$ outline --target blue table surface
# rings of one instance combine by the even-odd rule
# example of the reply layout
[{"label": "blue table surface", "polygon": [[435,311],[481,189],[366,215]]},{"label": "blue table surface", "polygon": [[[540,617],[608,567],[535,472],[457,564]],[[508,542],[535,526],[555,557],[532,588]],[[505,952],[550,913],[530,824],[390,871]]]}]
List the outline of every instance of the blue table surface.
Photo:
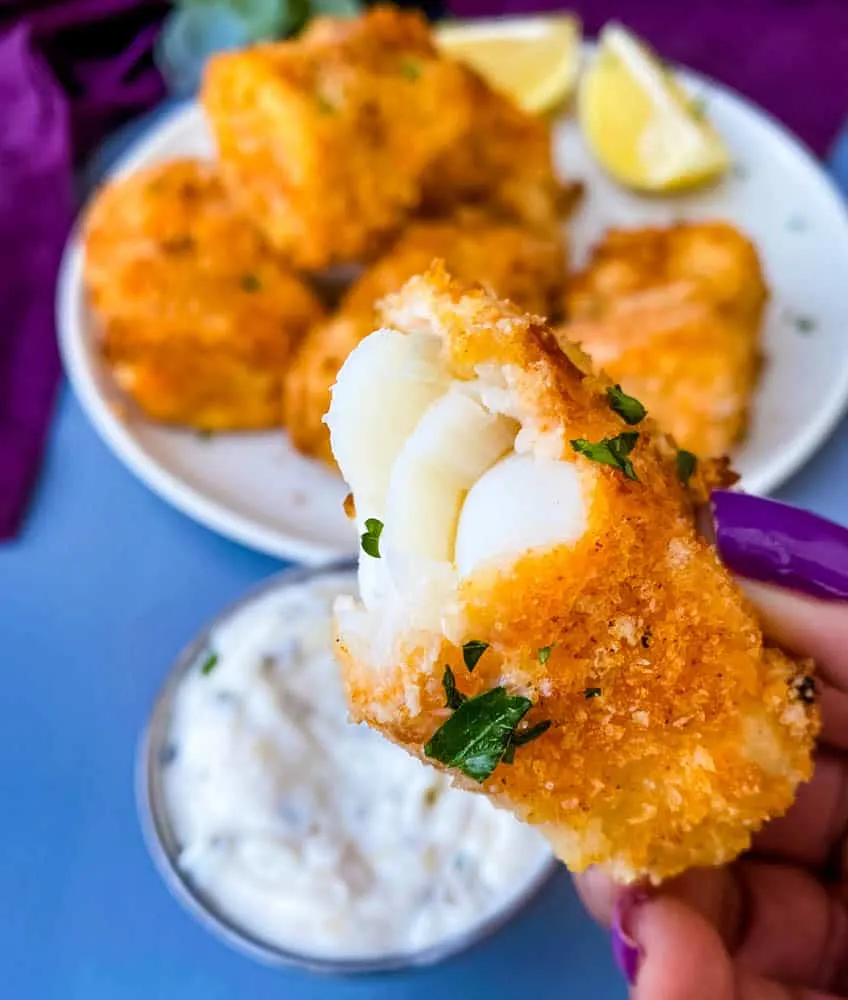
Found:
[{"label": "blue table surface", "polygon": [[[4,661],[0,734],[0,996],[22,1000],[212,1000],[235,997],[314,1000],[393,997],[428,1000],[435,994],[512,1000],[517,992],[529,996],[621,998],[625,991],[611,960],[605,935],[585,917],[564,873],[557,875],[517,919],[484,944],[436,968],[381,977],[336,979],[260,966],[216,941],[180,908],[156,874],[142,842],[134,803],[133,772],[136,744],[160,683],[178,651],[207,619],[253,584],[280,568],[280,563],[222,539],[167,506],[144,487],[114,458],[90,427],[67,386],[61,394],[41,486],[22,537],[0,550],[0,636]],[[782,498],[848,523],[848,424],[843,424],[830,441],[779,494]],[[843,143],[830,165],[848,188],[848,141]],[[107,147],[92,169],[97,175],[128,139],[126,131]]]}]

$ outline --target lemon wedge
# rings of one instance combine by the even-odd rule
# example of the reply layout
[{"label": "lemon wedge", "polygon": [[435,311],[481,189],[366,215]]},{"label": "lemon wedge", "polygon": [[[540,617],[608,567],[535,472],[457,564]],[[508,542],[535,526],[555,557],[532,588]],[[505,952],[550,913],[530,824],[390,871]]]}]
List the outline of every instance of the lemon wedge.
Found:
[{"label": "lemon wedge", "polygon": [[626,186],[649,192],[666,192],[693,187],[717,178],[730,166],[730,157],[726,146],[695,100],[689,97],[671,73],[645,44],[618,24],[609,24],[602,30],[595,59],[582,79],[578,99],[579,120],[586,139],[597,160],[613,177]]},{"label": "lemon wedge", "polygon": [[521,108],[530,113],[543,113],[566,101],[575,90],[580,64],[580,22],[574,15],[565,14],[551,17],[510,18],[467,22],[443,22],[435,27],[436,44],[445,55],[469,65],[476,70],[496,89],[509,95]]}]

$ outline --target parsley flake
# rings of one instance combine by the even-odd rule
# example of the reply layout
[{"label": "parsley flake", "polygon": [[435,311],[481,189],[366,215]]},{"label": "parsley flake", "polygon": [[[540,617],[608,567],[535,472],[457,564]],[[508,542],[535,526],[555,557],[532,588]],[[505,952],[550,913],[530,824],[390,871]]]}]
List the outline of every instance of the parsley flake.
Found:
[{"label": "parsley flake", "polygon": [[512,764],[514,761],[516,748],[524,745],[536,739],[548,730],[552,724],[550,720],[545,720],[519,733],[514,733],[502,759],[503,763]]},{"label": "parsley flake", "polygon": [[687,486],[696,469],[697,465],[697,457],[692,452],[682,449],[677,451],[676,460],[676,468],[677,476],[681,483]]},{"label": "parsley flake", "polygon": [[795,317],[794,323],[797,330],[802,333],[809,333],[816,329],[817,323],[812,317],[801,315]]},{"label": "parsley flake", "polygon": [[448,767],[456,768],[479,783],[485,781],[504,758],[512,742],[516,727],[532,706],[532,702],[525,697],[510,695],[501,685],[478,696],[465,700],[434,734],[424,747],[424,755]]},{"label": "parsley flake", "polygon": [[247,273],[241,276],[240,284],[242,289],[247,292],[257,292],[261,287],[261,283],[259,279],[256,275]]},{"label": "parsley flake", "polygon": [[465,665],[469,672],[473,671],[485,651],[489,648],[489,644],[485,642],[477,640],[472,640],[463,644],[463,658]]},{"label": "parsley flake", "polygon": [[640,436],[638,432],[626,432],[612,438],[605,438],[598,442],[591,442],[585,439],[575,439],[570,442],[573,449],[578,453],[597,463],[611,466],[619,470],[629,479],[633,481],[638,481],[638,477],[628,456],[635,446]]},{"label": "parsley flake", "polygon": [[401,60],[400,69],[401,74],[406,80],[415,81],[421,76],[421,67],[419,61],[409,58]]},{"label": "parsley flake", "polygon": [[620,385],[606,387],[606,392],[611,409],[619,415],[629,425],[635,425],[641,422],[647,414],[647,410],[641,402],[623,392]]},{"label": "parsley flake", "polygon": [[584,697],[588,700],[597,697],[601,695],[601,688],[597,687],[589,687],[584,690]]},{"label": "parsley flake", "polygon": [[445,666],[442,682],[446,698],[446,707],[456,710],[467,700],[466,696],[457,690],[455,681],[455,677],[450,666]]},{"label": "parsley flake", "polygon": [[201,667],[201,674],[204,676],[208,676],[214,669],[219,661],[219,655],[212,650],[207,656]]},{"label": "parsley flake", "polygon": [[379,543],[384,524],[379,519],[373,518],[368,518],[365,522],[365,531],[360,538],[362,550],[368,555],[374,558],[381,558]]},{"label": "parsley flake", "polygon": [[552,648],[552,644],[544,647],[539,648],[537,652],[538,662],[543,665],[546,664],[550,656]]},{"label": "parsley flake", "polygon": [[200,440],[207,441],[214,437],[214,433],[211,429],[203,428],[195,431],[196,435]]}]

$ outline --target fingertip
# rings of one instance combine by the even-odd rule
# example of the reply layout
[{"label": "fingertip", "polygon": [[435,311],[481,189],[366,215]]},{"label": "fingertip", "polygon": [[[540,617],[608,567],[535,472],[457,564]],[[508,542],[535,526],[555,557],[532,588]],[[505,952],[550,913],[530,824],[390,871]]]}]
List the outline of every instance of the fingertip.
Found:
[{"label": "fingertip", "polygon": [[633,1000],[732,1000],[734,992],[734,977],[730,960],[717,930],[690,906],[671,897],[644,897],[629,908],[624,919],[628,935],[639,954],[638,967],[634,972]]},{"label": "fingertip", "polygon": [[576,890],[585,908],[594,919],[603,926],[610,926],[616,901],[625,893],[626,888],[613,882],[607,873],[601,868],[594,866],[574,876],[574,882]]}]

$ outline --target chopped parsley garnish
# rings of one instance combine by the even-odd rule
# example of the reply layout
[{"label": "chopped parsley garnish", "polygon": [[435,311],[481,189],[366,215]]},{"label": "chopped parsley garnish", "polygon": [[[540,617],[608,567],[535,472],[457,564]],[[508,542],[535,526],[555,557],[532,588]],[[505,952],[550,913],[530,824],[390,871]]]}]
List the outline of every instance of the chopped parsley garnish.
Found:
[{"label": "chopped parsley garnish", "polygon": [[683,449],[677,451],[676,462],[676,467],[677,477],[686,486],[697,468],[697,457],[693,453]]},{"label": "chopped parsley garnish", "polygon": [[214,436],[214,432],[212,430],[203,428],[196,431],[196,436],[200,439],[206,441],[210,440]]},{"label": "chopped parsley garnish", "polygon": [[817,323],[812,317],[801,315],[795,317],[795,326],[798,331],[804,333],[809,333],[816,329]]},{"label": "chopped parsley garnish", "polygon": [[503,763],[512,764],[514,761],[516,748],[524,745],[536,739],[548,730],[552,724],[550,720],[545,720],[519,733],[514,733],[507,748],[502,759]]},{"label": "chopped parsley garnish", "polygon": [[629,425],[635,425],[641,422],[647,414],[647,410],[640,401],[624,393],[619,384],[607,387],[606,391],[611,409],[619,415]]},{"label": "chopped parsley garnish", "polygon": [[463,658],[465,665],[469,672],[473,671],[485,651],[489,648],[489,644],[485,642],[477,640],[472,640],[463,644]]},{"label": "chopped parsley garnish", "polygon": [[442,682],[446,698],[446,707],[456,710],[467,700],[465,695],[464,695],[456,689],[455,677],[450,666],[445,666]]},{"label": "chopped parsley garnish", "polygon": [[584,697],[588,700],[597,697],[601,695],[601,688],[597,687],[589,687],[584,690]]},{"label": "chopped parsley garnish", "polygon": [[400,66],[401,75],[406,79],[410,81],[415,81],[421,76],[421,67],[419,62],[410,58],[402,59]]},{"label": "chopped parsley garnish", "polygon": [[611,466],[621,471],[629,480],[638,481],[638,477],[628,456],[635,446],[639,436],[639,432],[626,432],[612,438],[605,438],[598,442],[591,442],[585,439],[575,439],[570,442],[573,449],[578,453],[598,463]]},{"label": "chopped parsley garnish", "polygon": [[512,742],[516,727],[533,705],[528,698],[508,694],[505,688],[498,686],[478,696],[465,700],[434,734],[424,747],[424,755],[449,767],[456,768],[480,784],[487,779],[503,759]]},{"label": "chopped parsley garnish", "polygon": [[543,665],[546,664],[550,656],[552,648],[552,644],[538,649],[537,654],[538,659],[539,663]]},{"label": "chopped parsley garnish", "polygon": [[261,283],[259,279],[256,275],[250,273],[242,275],[240,283],[243,290],[247,292],[253,292],[258,291],[261,287]]},{"label": "chopped parsley garnish", "polygon": [[210,674],[219,662],[219,655],[212,650],[207,656],[201,667],[201,673],[204,677]]},{"label": "chopped parsley garnish", "polygon": [[368,518],[365,522],[365,531],[361,536],[361,547],[365,553],[374,558],[381,558],[379,544],[380,538],[384,525],[379,519],[373,518]]}]

